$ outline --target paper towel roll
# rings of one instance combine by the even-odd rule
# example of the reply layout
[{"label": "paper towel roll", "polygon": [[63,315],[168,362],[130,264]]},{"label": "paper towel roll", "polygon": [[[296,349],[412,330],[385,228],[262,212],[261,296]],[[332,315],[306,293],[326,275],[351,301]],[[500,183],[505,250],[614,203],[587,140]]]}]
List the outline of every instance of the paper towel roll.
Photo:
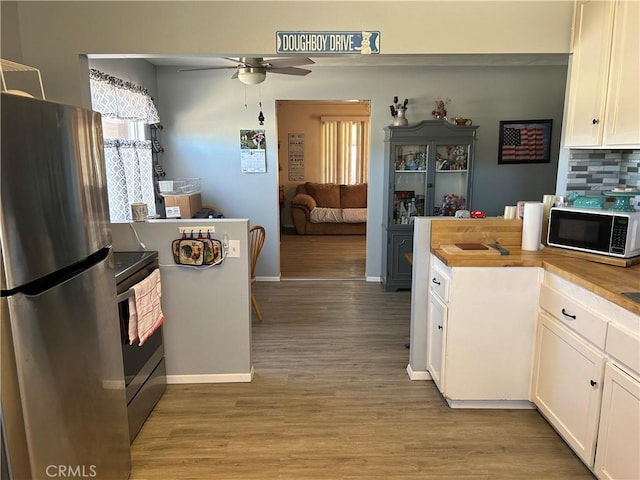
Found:
[{"label": "paper towel roll", "polygon": [[504,211],[504,219],[515,219],[516,217],[516,206],[505,206]]},{"label": "paper towel roll", "polygon": [[521,248],[524,250],[534,251],[540,248],[541,231],[543,214],[543,204],[540,202],[527,202],[524,206],[524,212],[522,236],[522,243]]}]

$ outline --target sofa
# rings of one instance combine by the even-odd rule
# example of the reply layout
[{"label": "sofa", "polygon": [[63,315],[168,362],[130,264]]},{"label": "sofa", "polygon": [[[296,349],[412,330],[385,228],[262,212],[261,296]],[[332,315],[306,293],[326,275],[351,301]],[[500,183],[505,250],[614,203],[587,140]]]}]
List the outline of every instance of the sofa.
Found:
[{"label": "sofa", "polygon": [[366,234],[367,208],[367,184],[347,185],[340,185],[332,183],[319,183],[307,182],[296,186],[296,193],[291,202],[293,221],[297,234],[334,235],[343,235]]}]

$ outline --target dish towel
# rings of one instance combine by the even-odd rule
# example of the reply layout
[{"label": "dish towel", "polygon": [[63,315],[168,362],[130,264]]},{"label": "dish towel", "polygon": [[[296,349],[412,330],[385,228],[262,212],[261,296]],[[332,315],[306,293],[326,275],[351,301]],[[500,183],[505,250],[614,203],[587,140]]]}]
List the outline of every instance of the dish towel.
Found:
[{"label": "dish towel", "polygon": [[134,296],[129,298],[129,339],[132,346],[137,339],[140,346],[145,342],[164,321],[164,316],[161,309],[161,292],[160,271],[157,269],[150,275],[140,282],[132,287],[134,290]]}]

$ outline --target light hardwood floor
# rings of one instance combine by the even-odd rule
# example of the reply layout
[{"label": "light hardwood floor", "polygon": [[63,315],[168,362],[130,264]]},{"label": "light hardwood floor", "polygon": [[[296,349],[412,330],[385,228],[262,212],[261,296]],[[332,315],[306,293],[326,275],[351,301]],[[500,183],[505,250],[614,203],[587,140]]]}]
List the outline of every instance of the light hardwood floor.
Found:
[{"label": "light hardwood floor", "polygon": [[565,480],[590,479],[594,477],[535,410],[456,410],[448,408],[431,382],[409,380],[405,370],[408,360],[410,292],[384,292],[381,285],[359,281],[290,281],[255,283],[254,287],[265,321],[253,320],[253,359],[255,374],[252,384],[170,385],[132,446],[132,480],[171,479],[387,479],[475,479],[560,479]]},{"label": "light hardwood floor", "polygon": [[280,237],[281,275],[283,279],[303,278],[320,279],[336,278],[365,279],[366,251],[366,235],[301,235],[283,232]]}]

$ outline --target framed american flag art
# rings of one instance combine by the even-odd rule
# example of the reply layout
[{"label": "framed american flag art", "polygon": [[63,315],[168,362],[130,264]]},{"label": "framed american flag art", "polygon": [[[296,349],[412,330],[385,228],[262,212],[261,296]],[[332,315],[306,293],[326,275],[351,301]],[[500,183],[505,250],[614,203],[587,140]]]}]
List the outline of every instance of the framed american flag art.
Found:
[{"label": "framed american flag art", "polygon": [[546,119],[544,120],[500,121],[499,146],[498,164],[546,163],[550,163],[550,146],[552,119]]}]

